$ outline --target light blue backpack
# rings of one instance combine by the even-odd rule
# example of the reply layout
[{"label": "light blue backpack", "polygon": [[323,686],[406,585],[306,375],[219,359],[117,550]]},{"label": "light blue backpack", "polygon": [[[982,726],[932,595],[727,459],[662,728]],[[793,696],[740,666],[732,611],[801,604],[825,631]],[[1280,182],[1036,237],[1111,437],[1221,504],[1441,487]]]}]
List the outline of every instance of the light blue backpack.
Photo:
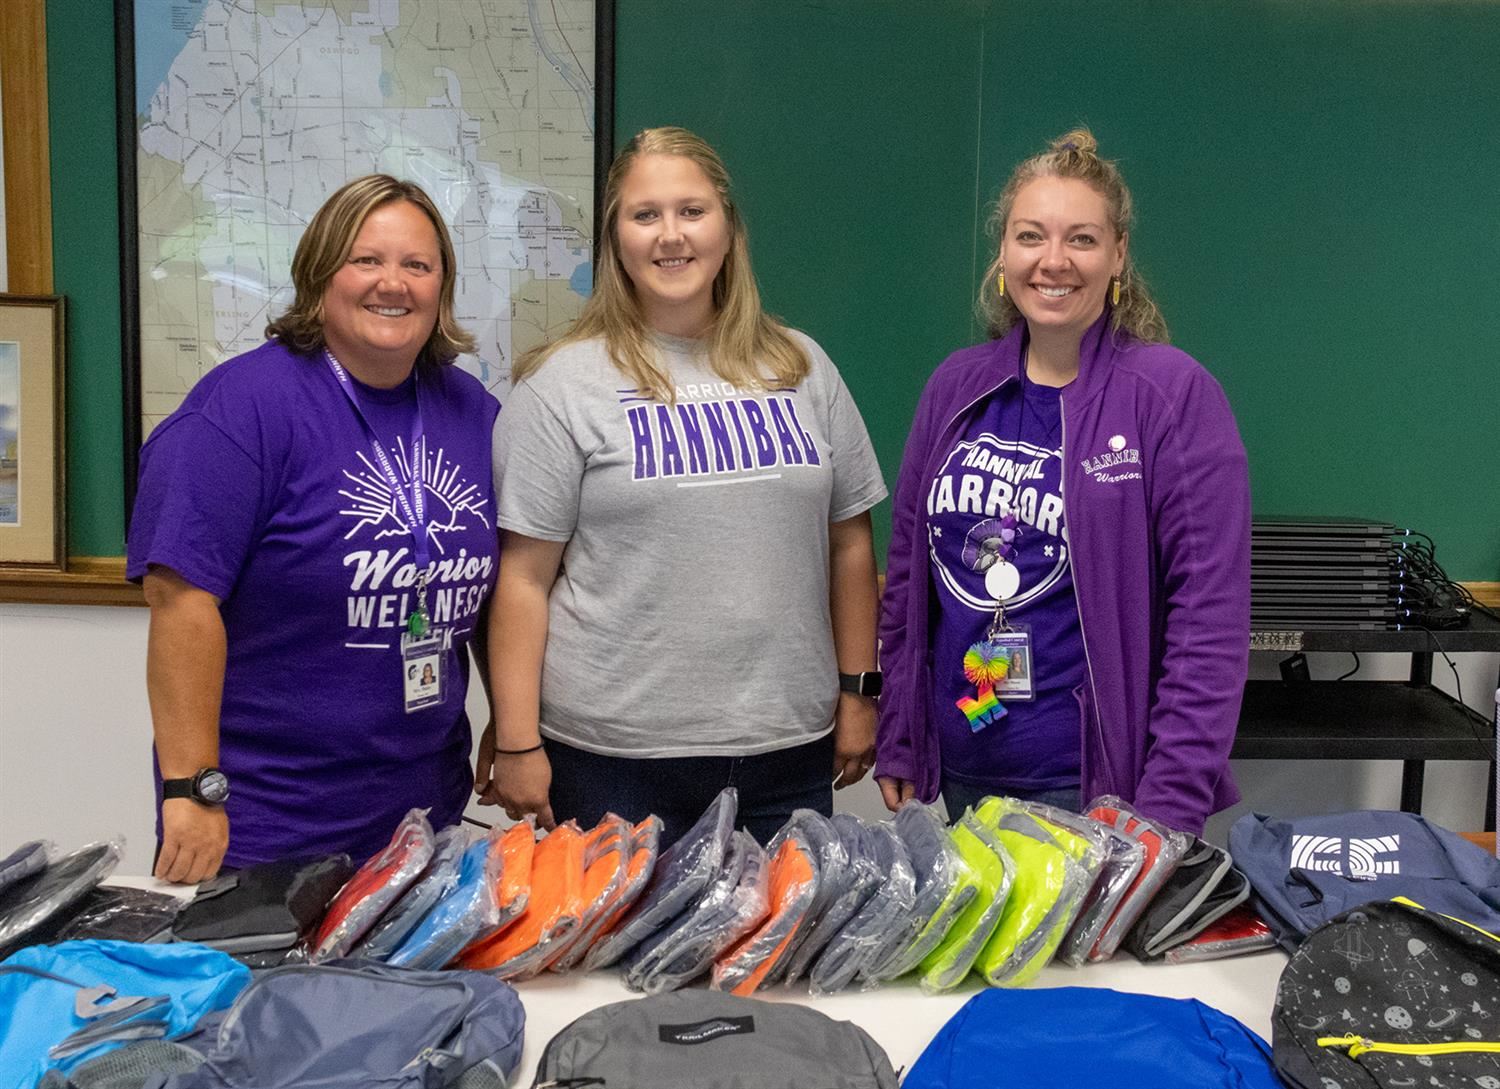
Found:
[{"label": "light blue backpack", "polygon": [[221,952],[190,944],[149,944],[94,940],[23,948],[0,965],[0,1089],[32,1089],[49,1072],[66,1072],[135,1040],[173,1038],[190,1032],[206,1014],[228,1007],[250,981],[250,971]]}]

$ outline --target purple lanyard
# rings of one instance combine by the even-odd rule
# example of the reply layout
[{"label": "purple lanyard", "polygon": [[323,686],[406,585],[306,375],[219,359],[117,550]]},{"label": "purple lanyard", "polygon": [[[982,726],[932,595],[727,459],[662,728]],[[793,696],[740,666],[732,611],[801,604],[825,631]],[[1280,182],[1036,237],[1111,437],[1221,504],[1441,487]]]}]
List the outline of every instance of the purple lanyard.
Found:
[{"label": "purple lanyard", "polygon": [[409,449],[413,460],[411,489],[403,486],[386,450],[364,413],[350,377],[331,351],[325,348],[325,357],[336,379],[363,426],[376,462],[388,486],[397,499],[414,539],[414,550],[420,588],[425,588],[426,576],[430,560],[430,539],[425,520],[425,497],[421,469],[425,459],[425,436],[421,405],[420,382],[414,371],[414,383],[416,391],[416,411],[410,436]]}]

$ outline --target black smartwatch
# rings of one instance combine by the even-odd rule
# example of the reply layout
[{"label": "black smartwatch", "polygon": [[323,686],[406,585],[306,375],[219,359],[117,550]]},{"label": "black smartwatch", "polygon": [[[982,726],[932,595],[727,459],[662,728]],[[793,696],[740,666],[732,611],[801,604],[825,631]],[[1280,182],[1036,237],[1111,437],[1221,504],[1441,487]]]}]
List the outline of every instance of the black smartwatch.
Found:
[{"label": "black smartwatch", "polygon": [[881,694],[883,683],[883,674],[878,670],[851,674],[839,673],[839,687],[842,692],[847,692],[871,698],[878,698]]},{"label": "black smartwatch", "polygon": [[213,807],[221,807],[230,795],[229,781],[224,772],[216,767],[205,767],[190,778],[164,779],[162,783],[162,799],[189,798],[202,805]]}]

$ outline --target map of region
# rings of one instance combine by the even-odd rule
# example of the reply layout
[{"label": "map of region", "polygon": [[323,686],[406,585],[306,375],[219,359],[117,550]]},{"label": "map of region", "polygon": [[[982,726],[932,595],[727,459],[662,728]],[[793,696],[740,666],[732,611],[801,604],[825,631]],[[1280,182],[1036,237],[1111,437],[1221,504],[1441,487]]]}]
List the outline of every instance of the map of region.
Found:
[{"label": "map of region", "polygon": [[455,307],[460,322],[477,337],[479,351],[458,361],[503,398],[515,354],[562,332],[575,319],[592,286],[594,3],[583,0],[136,0],[142,437],[174,410],[199,377],[217,363],[262,343],[265,325],[290,305],[290,259],[308,220],[333,191],[356,176],[380,171],[417,182],[433,197],[452,231],[459,267]]}]

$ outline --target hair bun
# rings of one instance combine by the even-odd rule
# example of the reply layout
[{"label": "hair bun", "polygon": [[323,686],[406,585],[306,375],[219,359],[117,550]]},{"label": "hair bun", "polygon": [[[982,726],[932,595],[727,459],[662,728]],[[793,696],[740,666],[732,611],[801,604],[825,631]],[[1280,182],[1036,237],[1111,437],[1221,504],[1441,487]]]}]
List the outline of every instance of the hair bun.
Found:
[{"label": "hair bun", "polygon": [[1098,146],[1097,141],[1091,132],[1085,128],[1079,128],[1071,131],[1051,142],[1050,149],[1056,153],[1062,153],[1071,152],[1098,156]]}]

